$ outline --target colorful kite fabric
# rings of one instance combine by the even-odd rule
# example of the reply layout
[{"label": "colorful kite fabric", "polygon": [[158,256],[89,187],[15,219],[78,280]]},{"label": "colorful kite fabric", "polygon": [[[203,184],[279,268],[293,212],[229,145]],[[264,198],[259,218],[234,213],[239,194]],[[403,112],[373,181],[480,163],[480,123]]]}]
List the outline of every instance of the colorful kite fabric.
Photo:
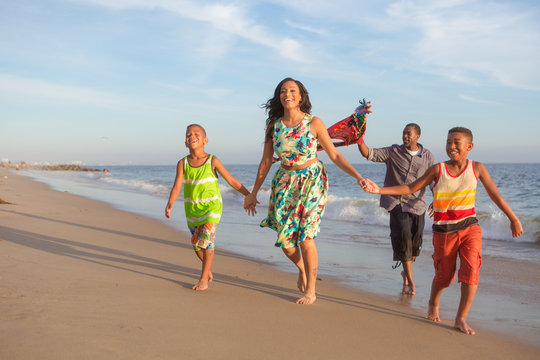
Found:
[{"label": "colorful kite fabric", "polygon": [[[339,139],[343,141],[334,143],[335,147],[342,146],[348,146],[348,145],[360,143],[366,130],[366,114],[372,113],[371,108],[371,102],[367,102],[364,98],[355,110],[355,112],[347,118],[340,121],[328,128],[328,133],[332,139]],[[319,144],[318,151],[322,150],[322,148]]]}]

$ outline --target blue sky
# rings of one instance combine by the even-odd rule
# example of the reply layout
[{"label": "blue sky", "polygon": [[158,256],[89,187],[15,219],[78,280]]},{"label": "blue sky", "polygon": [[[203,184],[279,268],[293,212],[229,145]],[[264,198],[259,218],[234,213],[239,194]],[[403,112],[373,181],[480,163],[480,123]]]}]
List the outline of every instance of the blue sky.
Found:
[{"label": "blue sky", "polygon": [[[289,75],[302,81],[310,93],[314,113],[329,126],[351,113],[363,97],[373,103],[373,113],[369,116],[365,140],[368,146],[378,147],[401,142],[401,131],[406,123],[417,122],[423,131],[420,142],[433,151],[439,161],[446,158],[444,147],[448,128],[459,125],[471,128],[476,137],[472,158],[486,162],[539,162],[540,100],[540,5],[536,0],[498,1],[441,0],[429,1],[298,0],[242,1],[122,0],[0,1],[0,158],[16,161],[100,164],[173,164],[187,152],[183,144],[186,125],[196,122],[206,126],[210,142],[206,151],[217,154],[224,163],[258,163],[262,154],[265,114],[260,107],[272,94],[277,82]],[[355,146],[341,151],[353,163],[364,163]]]}]

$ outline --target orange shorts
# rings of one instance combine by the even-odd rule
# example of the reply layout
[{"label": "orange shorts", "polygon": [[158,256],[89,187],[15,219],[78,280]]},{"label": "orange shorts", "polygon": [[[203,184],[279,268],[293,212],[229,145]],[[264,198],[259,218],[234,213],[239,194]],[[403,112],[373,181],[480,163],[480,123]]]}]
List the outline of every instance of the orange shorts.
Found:
[{"label": "orange shorts", "polygon": [[433,256],[435,271],[435,276],[433,281],[441,287],[448,287],[453,280],[456,269],[456,262],[458,253],[460,258],[460,268],[458,272],[458,281],[466,284],[477,285],[479,278],[479,272],[481,265],[481,237],[482,231],[479,225],[474,225],[453,233],[445,234],[433,233],[433,242],[434,252]]}]

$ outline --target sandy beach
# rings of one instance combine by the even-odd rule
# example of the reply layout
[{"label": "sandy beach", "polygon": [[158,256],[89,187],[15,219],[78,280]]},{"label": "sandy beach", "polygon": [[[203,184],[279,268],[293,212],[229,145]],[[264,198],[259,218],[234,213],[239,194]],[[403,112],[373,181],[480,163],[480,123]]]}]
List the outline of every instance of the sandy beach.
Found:
[{"label": "sandy beach", "polygon": [[200,264],[194,255],[186,235],[159,221],[128,212],[119,211],[104,203],[52,190],[48,186],[0,168],[0,199],[13,203],[0,205],[0,359],[277,359],[357,359],[418,358],[537,359],[540,355],[540,348],[514,338],[479,330],[476,336],[463,335],[452,328],[452,318],[437,324],[424,320],[424,314],[384,298],[347,289],[325,278],[318,282],[318,302],[311,306],[299,306],[293,302],[299,295],[294,274],[278,271],[270,266],[233,253],[217,249],[213,267],[214,281],[206,293],[190,290],[200,274]]}]

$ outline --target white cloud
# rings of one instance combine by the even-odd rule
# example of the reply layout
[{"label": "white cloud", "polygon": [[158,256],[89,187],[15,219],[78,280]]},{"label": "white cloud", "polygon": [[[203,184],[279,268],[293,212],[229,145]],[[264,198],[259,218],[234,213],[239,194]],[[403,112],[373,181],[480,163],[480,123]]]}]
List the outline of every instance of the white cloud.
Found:
[{"label": "white cloud", "polygon": [[377,46],[377,47],[367,50],[366,51],[365,56],[367,57],[374,56],[376,54],[381,52],[385,48],[382,46]]},{"label": "white cloud", "polygon": [[[233,34],[237,36],[248,40],[256,44],[271,48],[277,51],[286,58],[295,61],[302,61],[305,59],[300,55],[305,51],[300,51],[302,47],[300,43],[292,39],[279,37],[275,35],[264,27],[253,21],[247,12],[246,7],[237,2],[227,4],[217,3],[210,4],[202,2],[186,0],[157,0],[153,1],[133,0],[107,1],[108,0],[76,0],[77,2],[97,5],[117,10],[134,9],[143,9],[147,10],[158,9],[171,12],[182,17],[204,22],[211,24],[214,28],[224,32]],[[290,53],[288,50],[292,47],[299,49],[297,53]],[[281,48],[282,44],[286,46],[286,49]]]},{"label": "white cloud", "polygon": [[537,66],[540,61],[540,27],[537,21],[539,14],[538,9],[520,9],[509,4],[505,4],[462,0],[456,0],[451,2],[399,1],[389,6],[387,12],[389,16],[403,26],[419,31],[419,40],[411,40],[410,61],[418,71],[439,74],[455,81],[476,82],[480,74],[486,76],[504,85],[531,90],[540,90],[540,73]]},{"label": "white cloud", "polygon": [[[302,14],[307,17],[323,18],[329,20],[348,24],[362,21],[366,18],[372,16],[378,12],[380,6],[379,2],[367,0],[334,0],[330,1],[326,0],[297,0],[293,1],[287,0],[266,0],[265,2],[276,4],[282,7]],[[314,24],[320,24],[320,22],[314,22]]]},{"label": "white cloud", "polygon": [[[179,17],[209,24],[213,31],[201,32],[201,40],[197,51],[204,60],[217,62],[225,57],[234,43],[233,39],[244,39],[255,45],[266,47],[285,59],[298,63],[302,62],[313,70],[329,68],[324,64],[333,63],[344,69],[350,66],[335,56],[335,48],[344,48],[348,42],[351,49],[360,46],[363,37],[373,41],[362,56],[381,60],[378,64],[393,64],[394,68],[405,68],[422,73],[435,74],[453,81],[474,84],[492,82],[521,89],[540,90],[540,73],[536,66],[540,61],[540,9],[522,1],[512,2],[501,2],[478,0],[409,0],[387,1],[376,3],[358,0],[300,0],[293,2],[282,0],[216,2],[185,0],[71,0],[79,3],[92,4],[114,10],[138,9],[143,10],[159,10],[169,12]],[[261,3],[271,4],[287,14],[287,19],[276,18],[289,28],[302,29],[302,40],[295,35],[281,36],[278,31],[257,21],[253,13]],[[320,38],[308,39],[309,34]],[[320,54],[316,58],[308,54]],[[357,59],[353,56],[351,64]]]},{"label": "white cloud", "polygon": [[474,97],[466,95],[460,94],[458,97],[463,100],[475,103],[486,104],[493,105],[497,104],[497,102],[489,100],[486,100],[478,99]]},{"label": "white cloud", "polygon": [[124,102],[119,96],[115,94],[94,89],[67,85],[54,83],[38,79],[28,78],[4,74],[0,74],[0,92],[6,98],[16,98],[21,101],[28,103],[34,100],[48,100],[63,101],[67,102],[108,108],[121,106]]},{"label": "white cloud", "polygon": [[231,89],[214,87],[210,88],[199,86],[193,86],[182,84],[183,85],[172,84],[160,82],[156,82],[155,85],[182,93],[197,94],[202,94],[213,100],[221,99],[232,93],[234,91]]},{"label": "white cloud", "polygon": [[306,32],[313,33],[319,35],[326,35],[327,31],[321,28],[316,28],[308,25],[295,22],[289,20],[285,20],[284,23],[291,27],[299,29]]}]

